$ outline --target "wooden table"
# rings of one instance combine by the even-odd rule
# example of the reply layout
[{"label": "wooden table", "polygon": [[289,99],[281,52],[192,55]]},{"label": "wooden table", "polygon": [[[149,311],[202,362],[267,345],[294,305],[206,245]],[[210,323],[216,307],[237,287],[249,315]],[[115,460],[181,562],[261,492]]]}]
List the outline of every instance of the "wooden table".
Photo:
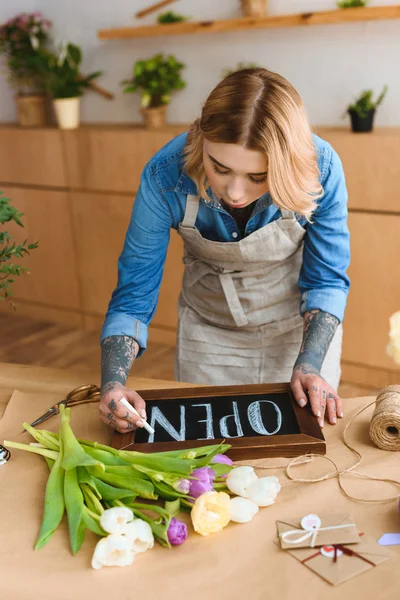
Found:
[{"label": "wooden table", "polygon": [[[395,600],[400,586],[400,547],[391,548],[391,559],[338,587],[332,587],[273,543],[276,536],[275,520],[286,520],[312,513],[352,514],[358,529],[377,539],[384,533],[400,531],[400,520],[395,502],[385,505],[363,504],[352,502],[341,494],[335,478],[314,485],[290,483],[282,467],[289,459],[265,459],[253,462],[260,476],[275,475],[279,477],[282,489],[274,505],[261,510],[251,523],[243,525],[231,524],[221,533],[204,538],[191,531],[184,545],[168,551],[156,545],[152,551],[137,557],[132,567],[92,571],[90,561],[96,539],[89,533],[81,551],[74,557],[69,552],[67,526],[62,523],[46,547],[34,553],[32,549],[40,524],[45,485],[48,475],[47,467],[39,457],[15,451],[10,462],[0,468],[0,597],[6,600],[25,600],[33,595],[39,595],[41,600],[69,600],[73,598],[89,600],[109,600],[114,597],[132,600],[140,597],[149,600],[179,600],[189,596],[191,600],[265,600],[270,597],[282,600],[325,598],[323,600]],[[49,399],[62,396],[76,386],[97,381],[85,375],[60,370],[0,363],[0,410],[6,406],[9,397],[16,388],[24,392],[21,415],[28,419],[42,413],[49,404]],[[368,430],[372,409],[359,416],[351,432],[351,440],[365,458],[358,470],[379,477],[399,479],[399,458],[397,454],[379,450],[369,441]],[[345,419],[335,427],[325,426],[328,454],[343,468],[352,465],[355,459],[339,439],[346,421],[373,398],[356,398],[344,401]],[[78,408],[72,423],[75,434],[107,443],[108,430],[98,419],[96,405],[86,405]],[[343,479],[349,492],[364,498],[392,496],[394,489],[349,476]],[[14,398],[0,422],[0,444],[6,439],[21,441],[19,414],[17,420],[11,418],[14,408]],[[136,389],[182,386],[178,383],[133,377],[128,383]],[[332,466],[319,462],[301,467],[296,474],[303,477],[320,475],[332,470]],[[47,429],[58,430],[57,418],[49,420]],[[261,466],[282,465],[263,472]]]}]

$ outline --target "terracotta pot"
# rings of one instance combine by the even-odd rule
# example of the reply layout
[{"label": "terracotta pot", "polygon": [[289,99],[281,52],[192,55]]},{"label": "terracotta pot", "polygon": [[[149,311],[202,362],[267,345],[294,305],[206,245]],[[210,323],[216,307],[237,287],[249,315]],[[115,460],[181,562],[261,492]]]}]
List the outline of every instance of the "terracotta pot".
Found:
[{"label": "terracotta pot", "polygon": [[243,16],[248,17],[262,17],[266,16],[267,12],[267,0],[241,0],[241,7]]},{"label": "terracotta pot", "polygon": [[73,98],[68,98],[54,99],[53,102],[55,112],[58,126],[61,129],[75,129],[79,127],[80,115],[79,117],[80,101],[80,97],[75,97]]},{"label": "terracotta pot", "polygon": [[165,105],[159,106],[161,107],[141,109],[142,114],[144,118],[146,128],[151,129],[156,129],[162,127],[166,124],[166,114],[167,106]]},{"label": "terracotta pot", "polygon": [[21,127],[34,127],[45,126],[47,123],[47,116],[46,103],[47,99],[45,94],[39,94],[35,95],[16,95],[16,101],[18,122]]}]

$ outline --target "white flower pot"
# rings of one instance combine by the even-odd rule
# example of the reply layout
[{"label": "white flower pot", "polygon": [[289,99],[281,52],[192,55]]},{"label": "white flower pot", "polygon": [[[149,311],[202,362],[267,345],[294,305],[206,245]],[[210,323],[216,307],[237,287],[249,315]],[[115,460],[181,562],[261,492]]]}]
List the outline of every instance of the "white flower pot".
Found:
[{"label": "white flower pot", "polygon": [[58,125],[60,129],[74,129],[79,127],[79,121],[80,97],[70,98],[54,99],[53,102],[54,107]]}]

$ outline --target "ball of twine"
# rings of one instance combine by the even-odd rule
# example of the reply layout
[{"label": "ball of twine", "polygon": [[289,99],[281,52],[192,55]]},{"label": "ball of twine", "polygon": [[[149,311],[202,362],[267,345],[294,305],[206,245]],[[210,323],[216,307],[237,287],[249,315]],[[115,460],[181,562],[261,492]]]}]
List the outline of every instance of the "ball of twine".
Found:
[{"label": "ball of twine", "polygon": [[370,437],[374,444],[383,450],[394,451],[400,451],[400,385],[391,385],[382,389],[376,400],[376,407],[370,425]]}]

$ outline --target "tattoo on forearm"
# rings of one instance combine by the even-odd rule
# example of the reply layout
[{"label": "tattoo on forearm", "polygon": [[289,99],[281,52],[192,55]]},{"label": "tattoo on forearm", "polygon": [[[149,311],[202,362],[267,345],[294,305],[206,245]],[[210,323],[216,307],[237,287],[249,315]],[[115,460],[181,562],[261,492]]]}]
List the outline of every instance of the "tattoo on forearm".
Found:
[{"label": "tattoo on forearm", "polygon": [[326,312],[318,310],[313,310],[306,313],[304,317],[304,330],[303,339],[299,355],[296,361],[294,368],[305,374],[319,374],[326,355],[333,337],[339,324],[339,320],[332,315]]},{"label": "tattoo on forearm", "polygon": [[135,351],[137,347],[137,342],[132,338],[128,336],[111,336],[104,339],[101,346],[101,369],[102,373],[101,392],[103,394],[111,390],[118,384],[125,385],[127,379],[132,365],[135,359]]}]

